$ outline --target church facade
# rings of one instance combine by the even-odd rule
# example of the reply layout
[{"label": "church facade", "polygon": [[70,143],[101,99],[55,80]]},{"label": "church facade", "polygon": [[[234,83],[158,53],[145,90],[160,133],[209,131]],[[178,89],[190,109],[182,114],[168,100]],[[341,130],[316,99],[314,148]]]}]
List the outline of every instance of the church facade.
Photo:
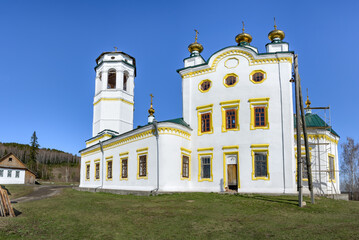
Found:
[{"label": "church facade", "polygon": [[[196,41],[189,45],[190,56],[184,60],[184,67],[177,70],[182,79],[183,117],[164,121],[155,121],[152,100],[147,125],[133,129],[134,91],[134,82],[136,75],[136,63],[134,58],[123,52],[104,52],[97,59],[95,87],[93,127],[93,137],[86,141],[86,148],[81,151],[81,174],[80,187],[140,191],[184,191],[221,192],[233,190],[240,192],[263,193],[293,193],[297,192],[296,179],[296,164],[293,116],[292,75],[293,52],[289,50],[289,44],[283,41],[284,33],[276,28],[268,34],[271,43],[266,44],[266,53],[259,53],[257,49],[249,44],[253,38],[244,31],[236,36],[237,45],[224,48],[216,52],[206,61],[200,54],[204,48]],[[331,163],[332,169],[338,169],[337,149],[335,154]],[[333,149],[337,148],[338,135],[330,136],[335,142]],[[333,173],[332,178],[340,179],[337,171]],[[329,185],[328,179],[319,179]],[[339,181],[335,181],[337,189],[339,190]],[[313,140],[319,138],[313,133]],[[324,135],[329,131],[324,129]]]}]

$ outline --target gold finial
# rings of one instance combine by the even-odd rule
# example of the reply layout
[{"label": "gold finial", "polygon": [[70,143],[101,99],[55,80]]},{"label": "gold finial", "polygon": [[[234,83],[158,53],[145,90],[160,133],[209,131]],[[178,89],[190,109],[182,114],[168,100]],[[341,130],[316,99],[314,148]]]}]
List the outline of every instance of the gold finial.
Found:
[{"label": "gold finial", "polygon": [[198,35],[199,34],[198,30],[194,29],[194,30],[196,33],[195,39],[195,43],[197,43]]},{"label": "gold finial", "polygon": [[117,52],[117,48],[118,49],[115,45],[114,50],[115,48],[115,52]]},{"label": "gold finial", "polygon": [[269,40],[272,42],[275,40],[283,41],[281,40],[283,40],[285,36],[284,32],[278,29],[277,28],[275,17],[274,18],[274,30],[271,31],[268,35]]},{"label": "gold finial", "polygon": [[151,99],[151,103],[150,108],[148,111],[151,117],[152,116],[154,116],[152,115],[156,112],[155,111],[153,108],[153,97],[154,97],[151,93],[150,95]]},{"label": "gold finial", "polygon": [[306,89],[307,91],[307,99],[305,103],[307,106],[307,108],[310,108],[310,105],[311,103],[309,99],[308,92],[308,88]]},{"label": "gold finial", "polygon": [[198,30],[194,29],[194,30],[196,34],[195,38],[195,42],[190,44],[188,47],[189,52],[192,53],[194,52],[192,51],[198,51],[196,52],[201,53],[203,50],[203,46],[199,43],[197,42],[198,38],[198,34],[199,34]]},{"label": "gold finial", "polygon": [[242,33],[238,34],[235,38],[235,39],[238,44],[238,45],[243,44],[248,45],[252,40],[252,36],[249,34],[244,32],[245,30],[245,25],[243,20],[242,22]]}]

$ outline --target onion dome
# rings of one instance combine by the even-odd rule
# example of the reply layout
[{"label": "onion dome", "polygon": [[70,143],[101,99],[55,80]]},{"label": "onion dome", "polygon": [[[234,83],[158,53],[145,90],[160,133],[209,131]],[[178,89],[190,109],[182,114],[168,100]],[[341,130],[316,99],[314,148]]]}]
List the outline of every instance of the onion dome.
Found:
[{"label": "onion dome", "polygon": [[309,99],[308,95],[307,98],[307,99],[305,103],[308,109],[309,107],[310,109],[311,101]]},{"label": "onion dome", "polygon": [[148,112],[150,115],[148,116],[154,116],[155,110],[154,110],[152,102],[153,96],[154,95],[150,94],[151,98],[151,102],[150,109],[149,108]]},{"label": "onion dome", "polygon": [[196,33],[195,42],[190,44],[188,47],[189,52],[192,53],[196,51],[196,52],[201,53],[203,50],[203,46],[199,43],[197,42],[198,34],[199,33],[196,29],[195,31]]},{"label": "onion dome", "polygon": [[238,34],[235,38],[235,39],[238,44],[238,45],[243,44],[249,44],[252,40],[252,36],[249,34],[244,32],[245,30],[244,26],[244,22],[242,21],[243,26],[242,31],[242,33]]},{"label": "onion dome", "polygon": [[271,31],[268,35],[269,40],[272,42],[276,40],[282,41],[285,37],[285,33],[282,31],[278,29],[277,30],[277,26],[275,22],[275,17],[274,19],[274,30]]}]

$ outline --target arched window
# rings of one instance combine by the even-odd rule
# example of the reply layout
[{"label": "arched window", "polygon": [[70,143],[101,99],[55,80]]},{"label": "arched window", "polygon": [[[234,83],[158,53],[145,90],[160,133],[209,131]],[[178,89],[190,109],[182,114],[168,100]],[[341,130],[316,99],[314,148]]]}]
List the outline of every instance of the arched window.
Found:
[{"label": "arched window", "polygon": [[128,73],[126,72],[124,72],[123,81],[123,90],[126,91],[127,91],[127,85],[128,77]]},{"label": "arched window", "polygon": [[114,69],[110,69],[108,72],[108,83],[107,88],[110,89],[115,89],[116,87],[116,70]]}]

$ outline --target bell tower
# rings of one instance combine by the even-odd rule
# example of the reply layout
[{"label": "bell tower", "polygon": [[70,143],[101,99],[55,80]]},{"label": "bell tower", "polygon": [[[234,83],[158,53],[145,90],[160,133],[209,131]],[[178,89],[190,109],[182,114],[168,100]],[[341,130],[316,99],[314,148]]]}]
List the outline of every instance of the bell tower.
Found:
[{"label": "bell tower", "polygon": [[93,105],[93,138],[101,132],[105,130],[109,130],[117,132],[119,134],[129,131],[133,129],[134,97],[134,79],[136,76],[136,65],[135,58],[123,52],[119,52],[116,47],[114,52],[103,52],[96,60],[97,64],[95,68],[96,73],[95,86],[95,93]]}]

